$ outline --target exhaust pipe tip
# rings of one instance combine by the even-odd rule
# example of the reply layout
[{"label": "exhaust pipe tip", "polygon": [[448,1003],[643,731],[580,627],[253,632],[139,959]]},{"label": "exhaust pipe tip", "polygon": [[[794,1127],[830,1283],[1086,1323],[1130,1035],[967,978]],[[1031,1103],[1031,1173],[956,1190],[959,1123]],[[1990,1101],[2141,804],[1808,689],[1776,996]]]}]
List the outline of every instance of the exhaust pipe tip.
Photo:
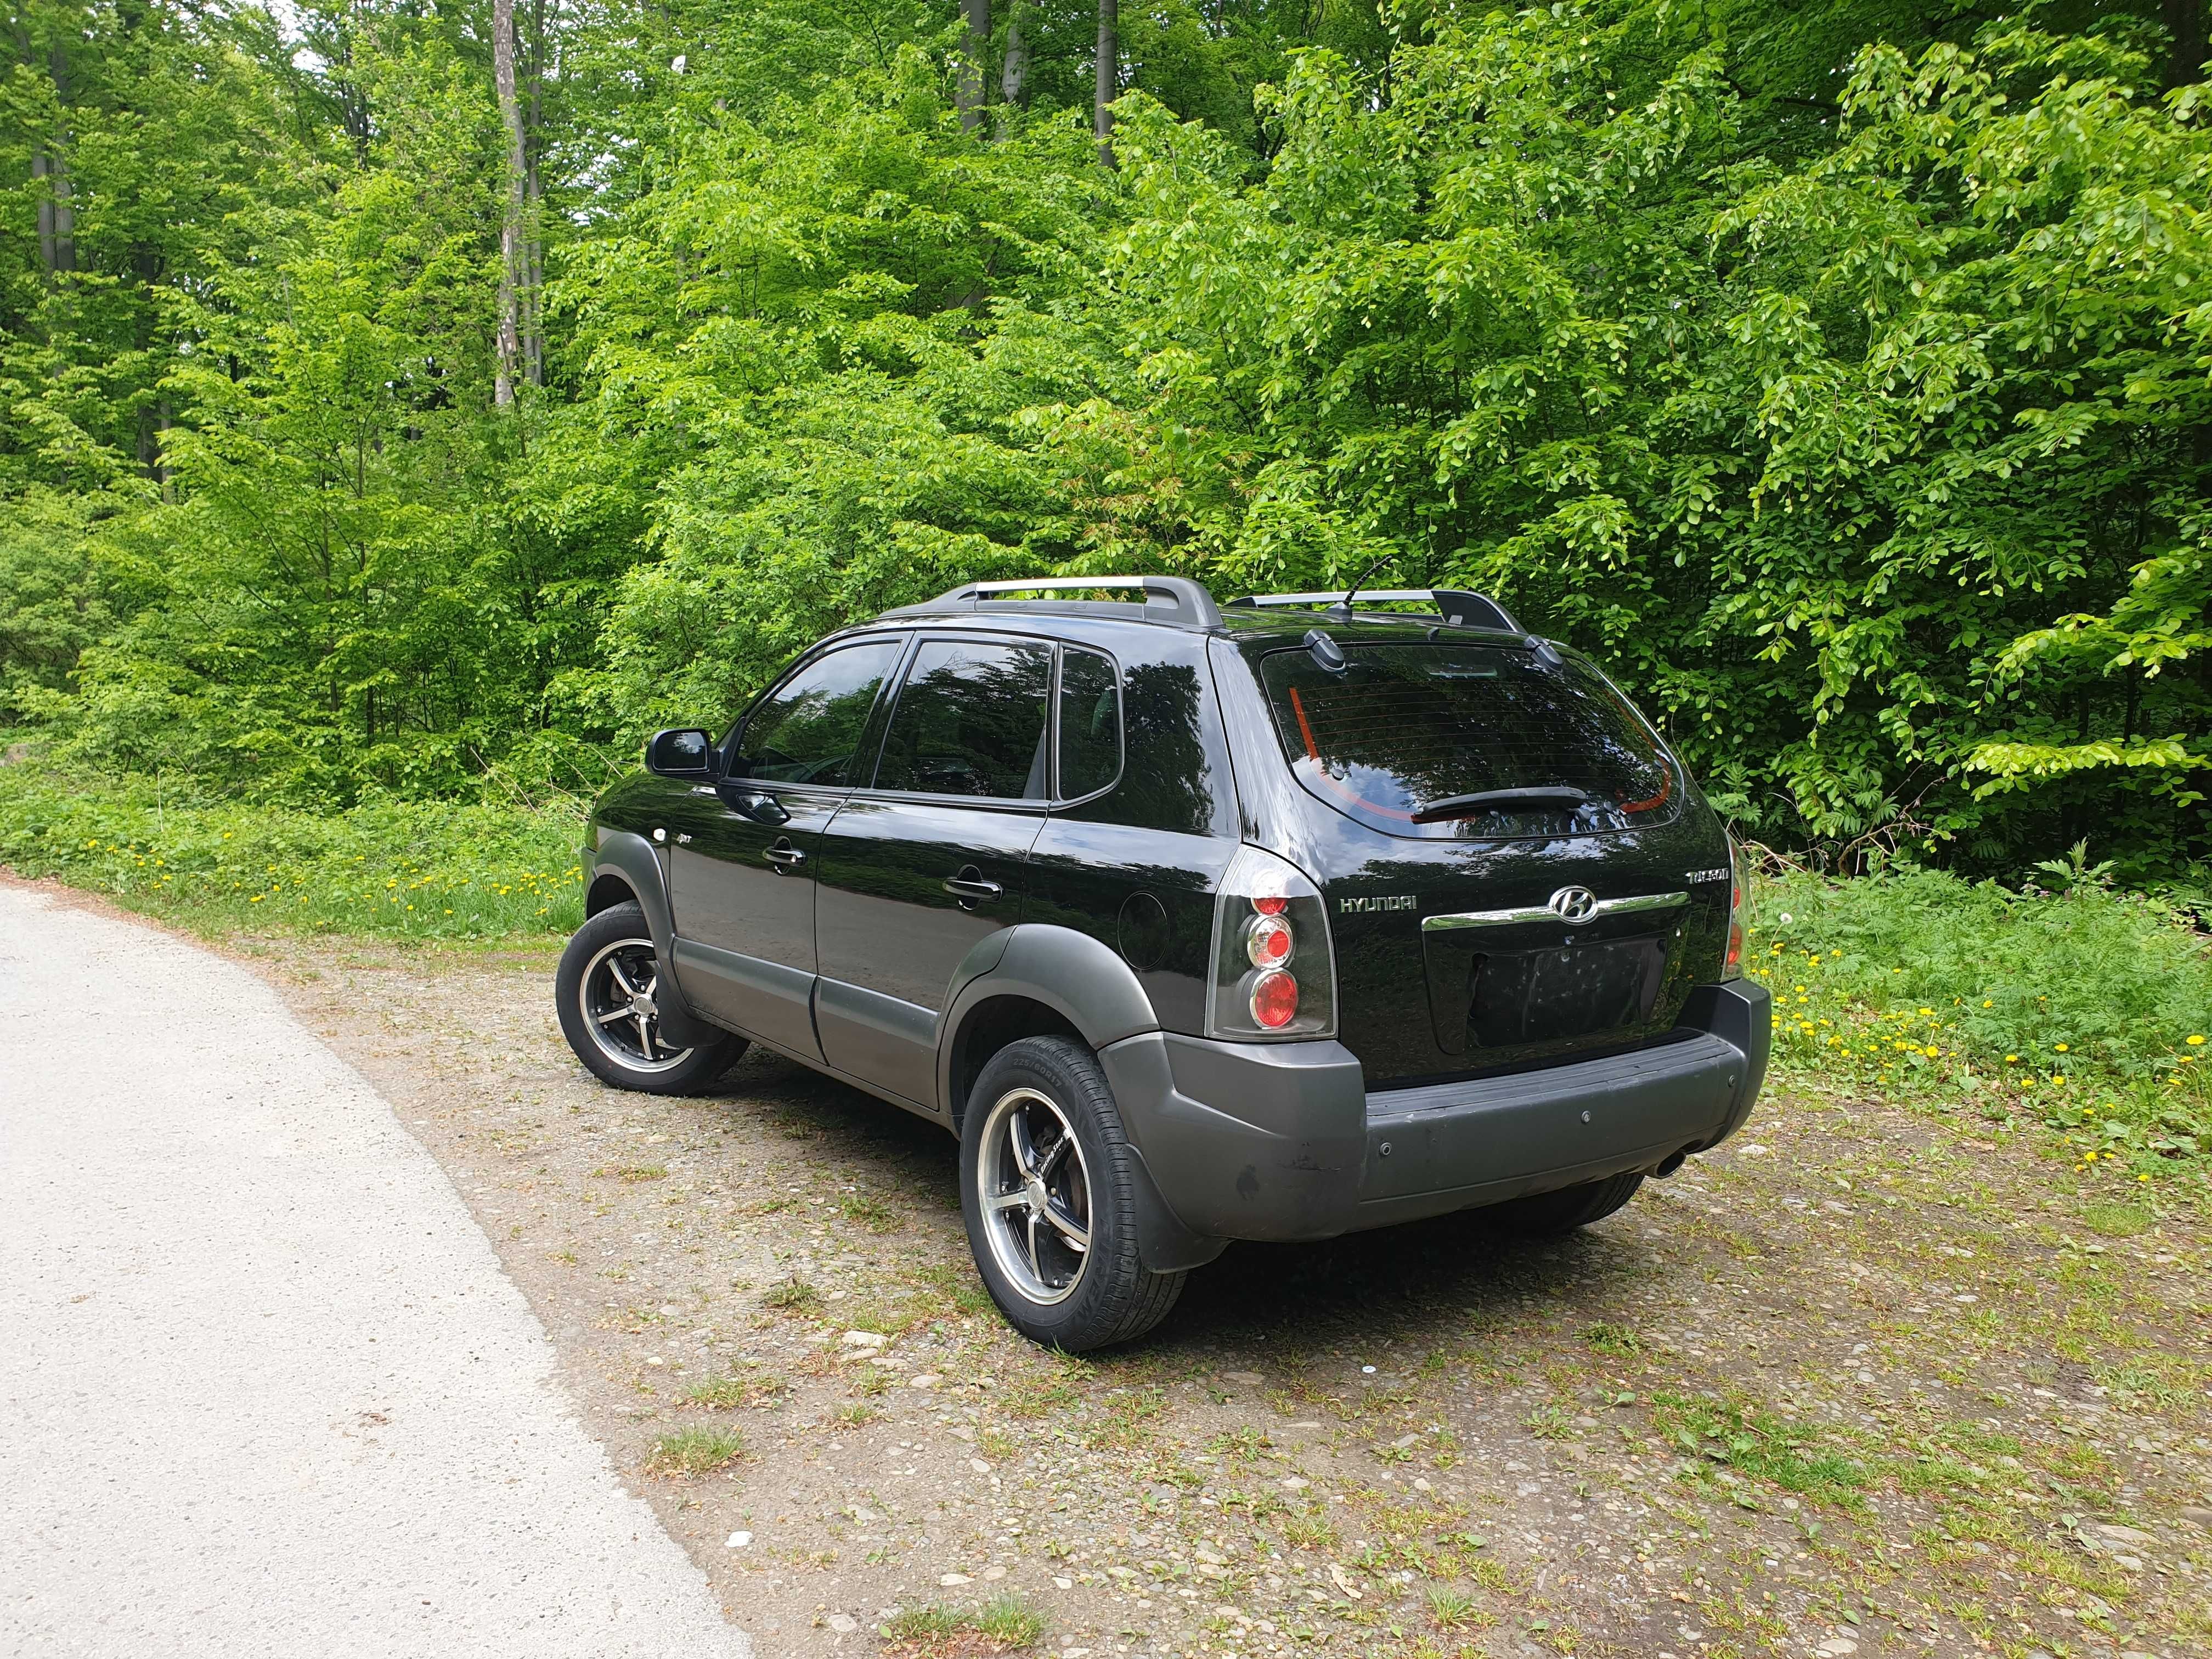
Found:
[{"label": "exhaust pipe tip", "polygon": [[1654,1178],[1663,1180],[1672,1176],[1681,1167],[1688,1156],[1700,1149],[1701,1143],[1691,1143],[1664,1158],[1650,1171]]}]

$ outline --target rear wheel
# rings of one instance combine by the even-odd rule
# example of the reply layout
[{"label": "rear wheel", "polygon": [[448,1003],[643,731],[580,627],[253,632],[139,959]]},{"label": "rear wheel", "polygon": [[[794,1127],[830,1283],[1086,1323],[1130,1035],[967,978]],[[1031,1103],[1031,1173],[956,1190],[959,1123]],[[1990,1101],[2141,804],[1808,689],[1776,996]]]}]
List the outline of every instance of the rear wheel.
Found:
[{"label": "rear wheel", "polygon": [[556,1005],[562,1029],[573,1050],[586,1066],[607,1084],[640,1092],[684,1094],[711,1082],[741,1055],[746,1045],[742,1038],[719,1034],[708,1042],[686,1047],[672,1043],[663,1037],[659,1002],[663,973],[641,908],[633,902],[611,907],[587,920],[565,947],[556,976]]},{"label": "rear wheel", "polygon": [[1185,1275],[1151,1273],[1142,1264],[1136,1243],[1133,1160],[1109,1084],[1090,1050],[1066,1038],[1034,1036],[1011,1044],[991,1059],[971,1091],[962,1134],[961,1191],[971,1250],[986,1286],[1009,1322],[1030,1339],[1074,1353],[1127,1341],[1152,1328],[1171,1310]]},{"label": "rear wheel", "polygon": [[1503,1203],[1480,1212],[1484,1221],[1507,1231],[1534,1236],[1563,1234],[1594,1223],[1622,1208],[1639,1188],[1645,1176],[1642,1171],[1632,1171]]}]

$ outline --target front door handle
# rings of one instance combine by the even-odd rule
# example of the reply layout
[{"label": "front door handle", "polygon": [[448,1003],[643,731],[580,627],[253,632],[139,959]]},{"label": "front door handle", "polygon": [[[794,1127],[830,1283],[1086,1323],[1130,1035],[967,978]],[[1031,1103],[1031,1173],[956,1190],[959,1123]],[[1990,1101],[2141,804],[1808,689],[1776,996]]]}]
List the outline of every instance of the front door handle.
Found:
[{"label": "front door handle", "polygon": [[955,876],[943,882],[945,890],[955,896],[963,909],[972,909],[976,904],[994,901],[1002,896],[1003,889],[1000,884],[982,877],[979,869],[972,865],[964,867]]},{"label": "front door handle", "polygon": [[787,840],[781,839],[764,850],[764,858],[781,873],[794,872],[804,866],[806,855],[804,850],[791,846]]}]

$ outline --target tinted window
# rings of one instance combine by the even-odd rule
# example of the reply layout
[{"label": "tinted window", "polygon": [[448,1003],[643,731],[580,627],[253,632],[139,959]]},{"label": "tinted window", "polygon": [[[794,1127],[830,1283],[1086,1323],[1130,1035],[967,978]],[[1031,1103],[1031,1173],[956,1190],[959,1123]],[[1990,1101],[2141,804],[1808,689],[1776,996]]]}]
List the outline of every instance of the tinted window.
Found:
[{"label": "tinted window", "polygon": [[[1597,673],[1577,661],[1545,663],[1532,652],[1441,642],[1349,646],[1346,669],[1331,673],[1304,651],[1278,651],[1263,659],[1262,673],[1286,752],[1308,789],[1377,828],[1404,836],[1488,838],[1578,835],[1626,829],[1672,817],[1680,802],[1673,766],[1644,723]],[[1504,791],[1540,792],[1534,798],[1466,800]]]},{"label": "tinted window", "polygon": [[1121,717],[1115,665],[1103,655],[1070,647],[1063,649],[1059,707],[1059,794],[1065,799],[1090,795],[1113,784],[1121,768]]},{"label": "tinted window", "polygon": [[1051,651],[1048,647],[927,640],[920,646],[894,708],[875,782],[879,788],[999,799],[1042,799],[1047,793],[1047,713],[1050,695]]},{"label": "tinted window", "polygon": [[1189,834],[1234,835],[1233,798],[1224,787],[1229,768],[1220,726],[1201,690],[1199,672],[1187,662],[1155,661],[1126,665],[1122,670],[1120,704],[1125,763],[1119,781],[1110,791],[1073,810],[1084,819]]},{"label": "tinted window", "polygon": [[758,704],[739,729],[737,747],[744,775],[760,779],[842,785],[854,781],[854,758],[882,683],[895,665],[903,641],[885,640],[836,649],[805,665]]}]

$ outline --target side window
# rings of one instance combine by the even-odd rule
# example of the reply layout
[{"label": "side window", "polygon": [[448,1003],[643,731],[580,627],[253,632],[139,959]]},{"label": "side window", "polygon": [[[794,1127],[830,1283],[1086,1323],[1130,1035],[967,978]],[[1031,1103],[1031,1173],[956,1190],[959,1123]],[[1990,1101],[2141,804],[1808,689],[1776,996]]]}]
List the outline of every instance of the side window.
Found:
[{"label": "side window", "polygon": [[1048,647],[934,640],[920,645],[892,713],[875,782],[878,788],[996,799],[1042,799],[1048,793],[1047,723],[1052,653]]},{"label": "side window", "polygon": [[1183,833],[1234,836],[1234,793],[1228,789],[1229,763],[1218,716],[1208,708],[1198,667],[1192,662],[1170,660],[1132,663],[1122,665],[1120,702],[1123,747],[1129,759],[1115,787],[1076,810],[1085,819]]},{"label": "side window", "polygon": [[1071,647],[1063,648],[1058,710],[1059,796],[1066,799],[1091,795],[1112,785],[1119,776],[1122,763],[1121,710],[1115,664],[1103,655]]},{"label": "side window", "polygon": [[856,751],[884,680],[894,669],[904,641],[890,638],[837,648],[806,665],[755,707],[738,732],[734,771],[758,780],[843,786],[854,781]]}]

